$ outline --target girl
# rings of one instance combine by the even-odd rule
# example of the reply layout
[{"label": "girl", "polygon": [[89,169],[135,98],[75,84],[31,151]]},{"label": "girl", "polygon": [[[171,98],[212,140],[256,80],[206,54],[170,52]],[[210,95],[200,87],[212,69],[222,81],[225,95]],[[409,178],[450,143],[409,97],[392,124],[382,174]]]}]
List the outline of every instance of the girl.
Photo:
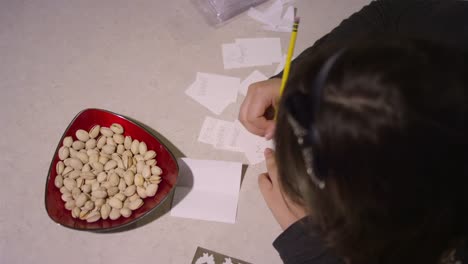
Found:
[{"label": "girl", "polygon": [[[280,81],[276,78],[251,86],[240,112],[240,120],[251,132],[274,138],[277,151],[265,150],[268,172],[259,176],[260,189],[274,216],[284,231],[273,244],[285,263],[463,263],[466,252],[468,196],[465,190],[468,186],[468,152],[465,134],[468,130],[468,93],[467,54],[461,47],[468,45],[465,23],[460,28],[458,22],[466,18],[457,16],[467,3],[455,1],[376,1],[348,19],[302,54],[294,62],[284,95],[276,106]],[[450,38],[437,38],[448,32],[420,30],[420,34],[408,36],[412,29],[401,21],[412,21],[416,14],[432,18],[432,23],[454,30]],[[262,116],[271,105],[279,108],[276,124]],[[376,24],[385,25],[384,35],[374,28]],[[359,37],[352,41],[340,41],[351,35]],[[369,23],[380,14],[379,23]]]}]

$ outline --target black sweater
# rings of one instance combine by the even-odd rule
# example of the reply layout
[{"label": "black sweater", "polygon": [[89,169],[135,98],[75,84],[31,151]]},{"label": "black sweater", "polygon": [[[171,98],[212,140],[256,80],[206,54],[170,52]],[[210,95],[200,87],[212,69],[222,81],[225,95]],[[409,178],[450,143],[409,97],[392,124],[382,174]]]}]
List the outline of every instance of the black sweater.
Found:
[{"label": "black sweater", "polygon": [[[321,47],[331,45],[339,48],[351,40],[359,38],[372,38],[395,34],[433,40],[462,49],[468,48],[468,1],[444,0],[378,0],[371,3],[344,21],[337,27],[320,39],[302,53],[293,61],[292,68],[302,60],[315,54]],[[289,227],[277,238],[273,244],[283,260],[285,264],[307,263],[328,264],[343,264],[343,260],[326,249],[317,232],[313,231],[313,225],[302,219]],[[466,249],[458,249],[456,258],[464,260]]]}]

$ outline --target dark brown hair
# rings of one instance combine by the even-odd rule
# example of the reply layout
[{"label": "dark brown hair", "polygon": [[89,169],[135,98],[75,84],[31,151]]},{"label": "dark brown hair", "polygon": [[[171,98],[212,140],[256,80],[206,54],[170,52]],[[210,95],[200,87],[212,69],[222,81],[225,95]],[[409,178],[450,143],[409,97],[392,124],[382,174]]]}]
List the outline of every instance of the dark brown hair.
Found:
[{"label": "dark brown hair", "polygon": [[[315,114],[313,126],[320,136],[314,151],[314,156],[319,156],[326,173],[321,176],[327,185],[323,190],[314,185],[305,171],[304,161],[296,138],[287,119],[288,113],[283,99],[280,103],[275,137],[276,147],[276,158],[283,190],[292,200],[308,208],[312,220],[319,226],[325,241],[335,252],[355,263],[438,263],[446,251],[463,243],[467,235],[468,185],[467,163],[468,113],[468,90],[466,54],[429,41],[401,39],[394,38],[356,43],[347,47],[334,64],[327,77],[320,100],[320,108]],[[283,98],[298,91],[310,92],[316,75],[326,60],[335,53],[337,49],[324,49],[311,58],[300,61],[293,69]]]}]

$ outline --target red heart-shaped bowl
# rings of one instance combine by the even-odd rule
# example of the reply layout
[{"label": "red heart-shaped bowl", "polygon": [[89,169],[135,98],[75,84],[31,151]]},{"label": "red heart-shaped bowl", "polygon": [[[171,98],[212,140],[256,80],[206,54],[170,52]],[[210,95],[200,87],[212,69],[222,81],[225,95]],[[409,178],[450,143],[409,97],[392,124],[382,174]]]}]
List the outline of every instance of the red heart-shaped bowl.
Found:
[{"label": "red heart-shaped bowl", "polygon": [[[97,109],[85,109],[79,113],[71,122],[67,128],[59,141],[51,162],[46,183],[45,194],[45,206],[48,214],[53,221],[63,226],[77,230],[96,231],[108,231],[121,228],[129,225],[137,221],[157,208],[169,195],[171,191],[176,185],[178,174],[178,166],[175,157],[163,143],[154,135],[141,126],[130,120],[120,115],[108,111]],[[79,129],[83,129],[89,131],[93,126],[97,124],[101,126],[110,127],[114,122],[122,125],[124,129],[124,136],[130,136],[134,139],[146,142],[148,150],[154,150],[157,154],[156,158],[157,164],[163,171],[161,176],[162,180],[159,184],[158,190],[155,196],[143,199],[144,203],[139,209],[132,212],[131,216],[127,218],[122,216],[115,220],[106,219],[106,220],[101,219],[95,222],[89,223],[87,221],[72,217],[71,212],[64,207],[65,203],[61,199],[61,193],[54,183],[57,174],[56,169],[56,165],[60,160],[58,156],[58,151],[65,137],[71,136],[76,140],[75,132]]]}]

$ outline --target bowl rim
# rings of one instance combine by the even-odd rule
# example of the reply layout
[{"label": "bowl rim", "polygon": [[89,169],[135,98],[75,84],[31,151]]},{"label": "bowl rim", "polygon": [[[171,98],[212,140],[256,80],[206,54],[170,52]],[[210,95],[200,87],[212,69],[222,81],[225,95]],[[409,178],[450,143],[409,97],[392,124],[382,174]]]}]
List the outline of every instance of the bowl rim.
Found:
[{"label": "bowl rim", "polygon": [[[179,178],[179,165],[176,158],[172,152],[168,148],[158,137],[147,129],[128,118],[123,115],[107,110],[102,109],[98,108],[86,108],[77,113],[67,126],[62,135],[52,156],[45,184],[44,197],[44,204],[48,217],[53,221],[59,225],[73,230],[93,232],[98,233],[100,232],[113,231],[127,227],[133,224],[142,219],[155,210],[162,204],[166,201],[175,188],[178,182]],[[177,170],[177,175],[174,183],[167,195],[155,206],[140,216],[127,223],[118,226],[112,227],[93,229],[86,229],[69,226],[63,224],[57,221],[50,215],[49,208],[47,204],[47,195],[48,185],[51,175],[51,170],[54,168],[53,163],[56,154],[58,150],[62,145],[60,144],[65,136],[65,134],[78,117],[83,113],[91,110],[95,110],[108,113],[119,117],[135,125],[143,130],[156,139],[166,150],[173,159]]]}]

